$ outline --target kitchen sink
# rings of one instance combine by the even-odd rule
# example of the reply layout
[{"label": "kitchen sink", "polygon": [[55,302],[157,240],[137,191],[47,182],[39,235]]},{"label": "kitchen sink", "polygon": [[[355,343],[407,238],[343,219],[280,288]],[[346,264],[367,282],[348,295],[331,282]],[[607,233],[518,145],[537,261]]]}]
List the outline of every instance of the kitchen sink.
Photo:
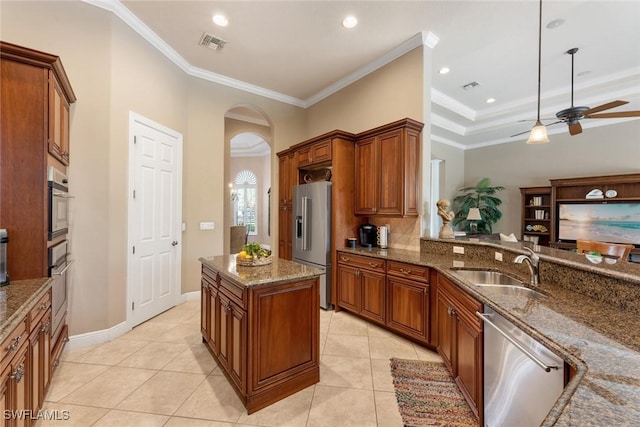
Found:
[{"label": "kitchen sink", "polygon": [[476,286],[484,288],[493,292],[505,295],[514,295],[531,296],[535,295],[544,296],[541,293],[532,289],[525,287],[523,282],[508,275],[496,271],[478,270],[453,270],[452,272],[464,280]]}]

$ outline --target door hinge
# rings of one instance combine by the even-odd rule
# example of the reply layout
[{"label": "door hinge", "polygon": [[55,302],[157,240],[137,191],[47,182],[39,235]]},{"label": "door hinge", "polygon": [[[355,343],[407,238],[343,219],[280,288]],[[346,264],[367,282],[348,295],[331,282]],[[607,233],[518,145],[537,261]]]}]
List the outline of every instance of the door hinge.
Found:
[{"label": "door hinge", "polygon": [[134,245],[132,249],[134,249],[132,251],[134,255],[135,253],[135,247]]},{"label": "door hinge", "polygon": [[133,191],[133,196],[134,200],[136,196],[136,192],[134,189]]},{"label": "door hinge", "polygon": [[137,136],[134,135],[133,142],[135,145],[137,142]]},{"label": "door hinge", "polygon": [[133,311],[135,307],[135,303],[133,301],[132,304],[131,310]]}]

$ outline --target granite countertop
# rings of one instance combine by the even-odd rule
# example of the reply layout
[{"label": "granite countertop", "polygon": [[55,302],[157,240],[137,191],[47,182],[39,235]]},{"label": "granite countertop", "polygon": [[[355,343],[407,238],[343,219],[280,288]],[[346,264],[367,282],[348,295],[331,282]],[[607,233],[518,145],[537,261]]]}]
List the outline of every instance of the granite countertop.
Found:
[{"label": "granite countertop", "polygon": [[37,302],[50,288],[50,278],[45,278],[13,281],[9,284],[0,288],[0,342],[4,340],[24,318]]},{"label": "granite countertop", "polygon": [[219,256],[202,258],[199,259],[202,264],[206,265],[217,271],[222,276],[242,286],[249,287],[268,284],[291,281],[318,276],[322,274],[322,270],[294,262],[274,257],[273,261],[270,265],[252,267],[240,266],[236,265],[236,255]]},{"label": "granite countertop", "polygon": [[[455,275],[454,270],[461,267],[460,258],[449,255],[390,249],[343,248],[339,251],[416,264],[435,268],[481,302],[489,306],[561,357],[576,369],[576,375],[567,385],[563,393],[545,421],[544,425],[567,426],[640,425],[640,316],[607,305],[578,293],[543,281],[538,290],[545,295],[517,296],[502,295],[488,288],[476,287]],[[485,269],[487,264],[481,261],[464,259],[464,269]],[[624,275],[631,274],[625,270]]]}]

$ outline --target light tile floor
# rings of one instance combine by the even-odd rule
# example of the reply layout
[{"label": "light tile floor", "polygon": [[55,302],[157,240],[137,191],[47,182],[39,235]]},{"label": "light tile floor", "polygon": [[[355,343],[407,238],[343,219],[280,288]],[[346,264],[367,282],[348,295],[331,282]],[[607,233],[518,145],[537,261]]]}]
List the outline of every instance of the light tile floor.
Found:
[{"label": "light tile floor", "polygon": [[320,335],[321,353],[320,382],[253,414],[249,415],[201,341],[200,328],[200,301],[191,301],[180,305],[138,326],[128,333],[108,343],[64,352],[45,399],[44,409],[49,413],[68,414],[68,420],[39,420],[36,427],[107,426],[227,427],[234,426],[401,426],[389,365],[389,357],[424,360],[442,360],[436,353],[394,335],[383,329],[345,312],[321,311]]}]

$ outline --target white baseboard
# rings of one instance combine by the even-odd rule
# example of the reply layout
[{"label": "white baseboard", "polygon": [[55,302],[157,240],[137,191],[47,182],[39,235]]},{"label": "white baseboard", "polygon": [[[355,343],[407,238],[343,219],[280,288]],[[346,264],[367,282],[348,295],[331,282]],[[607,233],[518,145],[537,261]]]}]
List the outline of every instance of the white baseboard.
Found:
[{"label": "white baseboard", "polygon": [[[75,335],[69,337],[69,342],[66,344],[65,349],[70,350],[105,343],[121,336],[133,329],[124,321],[110,328],[102,330]],[[184,293],[179,298],[179,304],[189,301],[198,300],[201,298],[201,291],[194,291],[192,292]]]}]

